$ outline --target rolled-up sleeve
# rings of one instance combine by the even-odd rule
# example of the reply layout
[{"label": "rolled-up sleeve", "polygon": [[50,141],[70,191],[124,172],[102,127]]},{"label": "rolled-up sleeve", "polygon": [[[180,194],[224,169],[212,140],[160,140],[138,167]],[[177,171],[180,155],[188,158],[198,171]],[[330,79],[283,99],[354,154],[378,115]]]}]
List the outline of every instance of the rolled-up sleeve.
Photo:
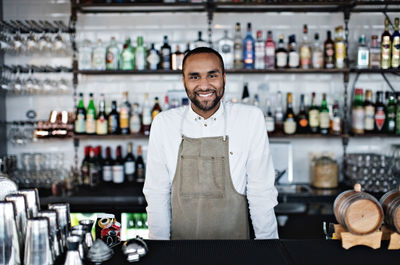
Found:
[{"label": "rolled-up sleeve", "polygon": [[159,114],[155,119],[152,124],[149,140],[145,181],[143,191],[148,205],[146,209],[148,215],[149,239],[166,240],[170,240],[171,206],[171,184],[165,157],[165,151],[162,144],[162,140],[165,135],[162,130],[162,121]]},{"label": "rolled-up sleeve", "polygon": [[251,137],[249,137],[249,143],[248,158],[246,166],[247,172],[247,185],[246,187],[251,219],[255,233],[256,239],[261,239],[278,238],[277,225],[275,214],[273,209],[277,204],[277,191],[274,185],[275,176],[271,153],[270,152],[268,138],[265,124],[264,117],[261,111],[257,110],[256,114],[253,116],[254,120],[254,126],[251,126]]}]

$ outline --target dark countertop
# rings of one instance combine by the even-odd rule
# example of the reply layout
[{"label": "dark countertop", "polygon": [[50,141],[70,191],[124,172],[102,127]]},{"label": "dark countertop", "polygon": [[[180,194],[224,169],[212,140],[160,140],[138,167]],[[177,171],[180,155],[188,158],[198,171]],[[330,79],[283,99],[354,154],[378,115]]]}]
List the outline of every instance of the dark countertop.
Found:
[{"label": "dark countertop", "polygon": [[[149,251],[147,255],[141,259],[139,263],[144,265],[148,264],[155,265],[159,264],[168,265],[195,265],[199,264],[203,265],[208,264],[225,265],[242,265],[247,264],[256,265],[260,264],[283,265],[348,265],[360,264],[367,265],[398,265],[400,258],[400,250],[387,250],[388,242],[384,241],[380,249],[375,250],[362,246],[357,246],[345,251],[341,246],[341,242],[337,240],[221,240],[194,240],[172,241],[161,241],[147,240]],[[127,262],[121,251],[121,247],[119,246],[114,248],[116,254],[108,261],[101,264],[106,265],[114,265],[133,264]],[[55,264],[63,264],[63,257],[60,257]],[[92,264],[89,261],[84,264]]]}]

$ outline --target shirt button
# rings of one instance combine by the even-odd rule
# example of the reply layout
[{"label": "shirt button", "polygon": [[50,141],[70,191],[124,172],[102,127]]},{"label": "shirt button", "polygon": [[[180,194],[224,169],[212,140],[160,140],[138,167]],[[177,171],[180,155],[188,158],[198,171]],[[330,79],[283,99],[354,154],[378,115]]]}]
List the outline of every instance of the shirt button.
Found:
[{"label": "shirt button", "polygon": [[204,124],[205,127],[207,127],[207,124]]},{"label": "shirt button", "polygon": [[231,155],[233,155],[233,152],[230,152]]},{"label": "shirt button", "polygon": [[214,121],[216,121],[216,118],[214,118]]}]

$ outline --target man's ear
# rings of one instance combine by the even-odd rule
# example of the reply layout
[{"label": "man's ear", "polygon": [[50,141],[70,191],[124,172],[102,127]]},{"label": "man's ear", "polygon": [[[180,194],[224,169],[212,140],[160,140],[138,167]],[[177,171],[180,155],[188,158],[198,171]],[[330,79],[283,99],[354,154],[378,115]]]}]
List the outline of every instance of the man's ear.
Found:
[{"label": "man's ear", "polygon": [[224,85],[226,82],[226,75],[225,71],[223,77],[224,81]]}]

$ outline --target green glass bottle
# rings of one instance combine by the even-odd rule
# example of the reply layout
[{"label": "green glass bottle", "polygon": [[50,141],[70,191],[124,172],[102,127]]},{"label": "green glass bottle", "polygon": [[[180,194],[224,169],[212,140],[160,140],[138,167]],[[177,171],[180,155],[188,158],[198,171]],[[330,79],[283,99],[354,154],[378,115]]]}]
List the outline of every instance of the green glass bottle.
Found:
[{"label": "green glass bottle", "polygon": [[389,101],[387,106],[387,110],[386,129],[386,133],[395,133],[396,129],[396,105],[394,95],[394,93],[390,93],[389,96]]},{"label": "green glass bottle", "polygon": [[323,97],[319,111],[319,115],[320,121],[319,120],[320,132],[322,134],[328,134],[330,126],[330,120],[329,111],[326,98],[326,93],[323,93]]},{"label": "green glass bottle", "polygon": [[86,112],[86,134],[95,134],[96,132],[96,111],[93,99],[93,93],[90,93],[89,95],[90,97],[88,106]]},{"label": "green glass bottle", "polygon": [[131,45],[131,40],[128,38],[125,42],[123,49],[121,53],[120,66],[121,70],[134,70],[135,68],[135,56],[134,49]]},{"label": "green glass bottle", "polygon": [[400,135],[400,92],[397,92],[396,95],[397,100],[396,113],[396,134],[399,135]]},{"label": "green glass bottle", "polygon": [[80,93],[79,96],[79,102],[76,110],[76,114],[74,132],[77,134],[84,134],[86,131],[86,111],[84,105],[83,97],[83,93]]},{"label": "green glass bottle", "polygon": [[138,70],[145,70],[146,68],[146,56],[147,58],[146,52],[147,54],[145,46],[143,44],[143,38],[142,36],[138,36],[137,41],[137,46],[135,50],[135,68]]},{"label": "green glass bottle", "polygon": [[363,89],[357,88],[355,90],[354,100],[352,106],[352,129],[355,134],[364,134],[364,119],[365,115],[364,110]]}]

